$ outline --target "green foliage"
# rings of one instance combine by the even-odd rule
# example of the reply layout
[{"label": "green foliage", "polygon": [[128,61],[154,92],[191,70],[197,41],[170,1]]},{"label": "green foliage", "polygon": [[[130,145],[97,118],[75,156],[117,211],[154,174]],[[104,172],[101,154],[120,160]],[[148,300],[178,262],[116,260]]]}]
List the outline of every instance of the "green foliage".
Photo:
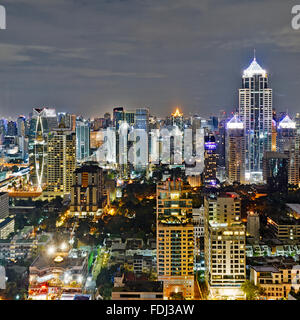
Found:
[{"label": "green foliage", "polygon": [[256,286],[253,281],[247,280],[242,284],[241,288],[242,290],[246,295],[246,299],[249,300],[257,300],[262,293],[263,295],[263,290],[260,286]]}]

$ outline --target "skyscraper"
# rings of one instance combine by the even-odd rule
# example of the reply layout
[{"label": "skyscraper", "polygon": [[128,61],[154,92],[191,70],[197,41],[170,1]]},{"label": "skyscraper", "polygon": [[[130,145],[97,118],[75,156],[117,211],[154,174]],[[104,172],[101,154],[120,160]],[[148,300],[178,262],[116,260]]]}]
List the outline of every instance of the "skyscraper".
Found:
[{"label": "skyscraper", "polygon": [[90,155],[90,126],[88,122],[78,121],[76,123],[76,160],[78,161],[82,161],[87,160]]},{"label": "skyscraper", "polygon": [[174,294],[180,294],[185,298],[192,299],[194,295],[194,274],[193,270],[194,264],[194,229],[192,217],[192,200],[189,196],[188,191],[183,185],[182,181],[167,181],[157,185],[157,266],[158,280],[164,282],[164,298],[169,298]]},{"label": "skyscraper", "polygon": [[228,181],[232,184],[234,182],[244,183],[245,179],[245,147],[244,130],[244,126],[236,114],[227,124],[226,149],[226,167],[227,177]]},{"label": "skyscraper", "polygon": [[100,168],[97,162],[85,162],[81,167],[76,169],[73,174],[73,184],[71,188],[71,199],[70,214],[73,216],[85,217],[91,215],[95,217],[100,216],[102,212],[101,212],[103,197],[103,185],[104,181],[102,168]]},{"label": "skyscraper", "polygon": [[217,196],[213,195],[209,195],[205,197],[204,205],[205,209],[205,257],[206,279],[208,286],[210,298],[219,299],[230,299],[243,298],[244,294],[241,290],[242,283],[246,280],[245,241],[245,227],[241,222],[241,201],[239,195],[235,193],[225,193]]},{"label": "skyscraper", "polygon": [[289,184],[295,185],[299,185],[299,151],[297,143],[297,134],[296,123],[290,119],[291,118],[287,115],[278,123],[277,145],[277,149],[279,152],[284,153],[288,155],[288,180]]},{"label": "skyscraper", "polygon": [[268,190],[271,192],[281,191],[286,192],[288,188],[288,176],[289,158],[287,154],[278,152],[269,151],[265,153],[263,160],[263,177],[268,186]]},{"label": "skyscraper", "polygon": [[204,137],[205,141],[204,146],[204,183],[205,185],[214,186],[216,185],[217,163],[217,151],[216,153],[217,146],[214,135],[213,136],[210,132],[208,135]]},{"label": "skyscraper", "polygon": [[267,73],[257,62],[255,56],[249,67],[244,70],[242,78],[242,87],[239,91],[239,117],[244,125],[245,136],[246,140],[245,153],[245,176],[247,181],[254,182],[262,182],[263,178],[263,167],[262,160],[265,151],[271,151],[272,145],[272,89],[269,88],[268,77]]},{"label": "skyscraper", "polygon": [[135,128],[138,129],[142,129],[146,131],[148,134],[149,128],[149,109],[145,108],[140,108],[135,110]]},{"label": "skyscraper", "polygon": [[70,193],[72,184],[73,173],[75,169],[75,165],[76,161],[75,152],[76,147],[75,138],[75,133],[65,128],[58,128],[57,130],[50,133],[48,139],[48,145],[47,152],[48,156],[47,171],[47,189],[45,195],[49,197],[63,196],[66,194]]},{"label": "skyscraper", "polygon": [[33,112],[31,122],[30,138],[28,147],[29,151],[29,161],[31,166],[33,166],[33,169],[30,174],[33,185],[37,187],[38,190],[42,190],[43,186],[46,182],[47,178],[47,172],[46,168],[47,160],[47,136],[44,130],[45,124],[45,118],[46,114],[44,109],[33,109]]}]

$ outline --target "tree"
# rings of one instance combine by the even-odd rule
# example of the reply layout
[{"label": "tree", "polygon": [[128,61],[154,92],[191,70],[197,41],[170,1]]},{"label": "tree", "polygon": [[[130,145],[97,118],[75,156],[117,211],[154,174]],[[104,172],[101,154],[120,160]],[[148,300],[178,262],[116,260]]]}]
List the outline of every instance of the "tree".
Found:
[{"label": "tree", "polygon": [[246,299],[249,300],[257,300],[259,297],[261,293],[263,293],[262,287],[261,289],[260,286],[255,285],[253,281],[247,280],[242,284],[241,288],[242,290],[246,295]]}]

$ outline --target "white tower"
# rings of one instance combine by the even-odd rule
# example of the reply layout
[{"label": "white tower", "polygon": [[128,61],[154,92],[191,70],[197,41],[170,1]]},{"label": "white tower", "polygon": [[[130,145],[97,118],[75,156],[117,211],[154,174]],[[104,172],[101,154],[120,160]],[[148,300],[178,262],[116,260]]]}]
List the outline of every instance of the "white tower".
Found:
[{"label": "white tower", "polygon": [[242,87],[239,91],[239,117],[244,124],[246,148],[245,157],[245,177],[248,182],[263,182],[263,164],[262,160],[265,151],[271,151],[272,135],[272,89],[269,88],[268,83],[268,77],[267,73],[257,62],[255,56],[249,67],[244,70],[242,78]]}]

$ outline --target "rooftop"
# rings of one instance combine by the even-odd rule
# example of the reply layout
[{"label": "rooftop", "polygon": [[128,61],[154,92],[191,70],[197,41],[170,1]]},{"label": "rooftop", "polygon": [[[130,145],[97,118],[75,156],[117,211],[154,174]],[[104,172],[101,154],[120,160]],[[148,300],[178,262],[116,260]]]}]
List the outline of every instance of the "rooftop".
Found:
[{"label": "rooftop", "polygon": [[123,287],[115,287],[113,288],[113,292],[163,292],[163,283],[160,281],[127,281]]},{"label": "rooftop", "polygon": [[296,203],[295,204],[287,203],[286,206],[294,211],[298,214],[300,215],[300,204]]},{"label": "rooftop", "polygon": [[[57,267],[60,268],[67,268],[78,267],[83,266],[86,259],[86,257],[72,258],[71,258],[67,256],[57,254],[54,256],[47,255],[47,253],[43,252],[36,258],[30,267],[30,268],[34,268],[41,269]],[[55,259],[59,256],[63,257],[61,261],[61,259]]]},{"label": "rooftop", "polygon": [[251,77],[255,75],[260,75],[264,77],[266,76],[266,70],[262,69],[262,68],[257,62],[255,56],[253,60],[251,63],[248,68],[244,70],[243,75],[245,77]]}]

